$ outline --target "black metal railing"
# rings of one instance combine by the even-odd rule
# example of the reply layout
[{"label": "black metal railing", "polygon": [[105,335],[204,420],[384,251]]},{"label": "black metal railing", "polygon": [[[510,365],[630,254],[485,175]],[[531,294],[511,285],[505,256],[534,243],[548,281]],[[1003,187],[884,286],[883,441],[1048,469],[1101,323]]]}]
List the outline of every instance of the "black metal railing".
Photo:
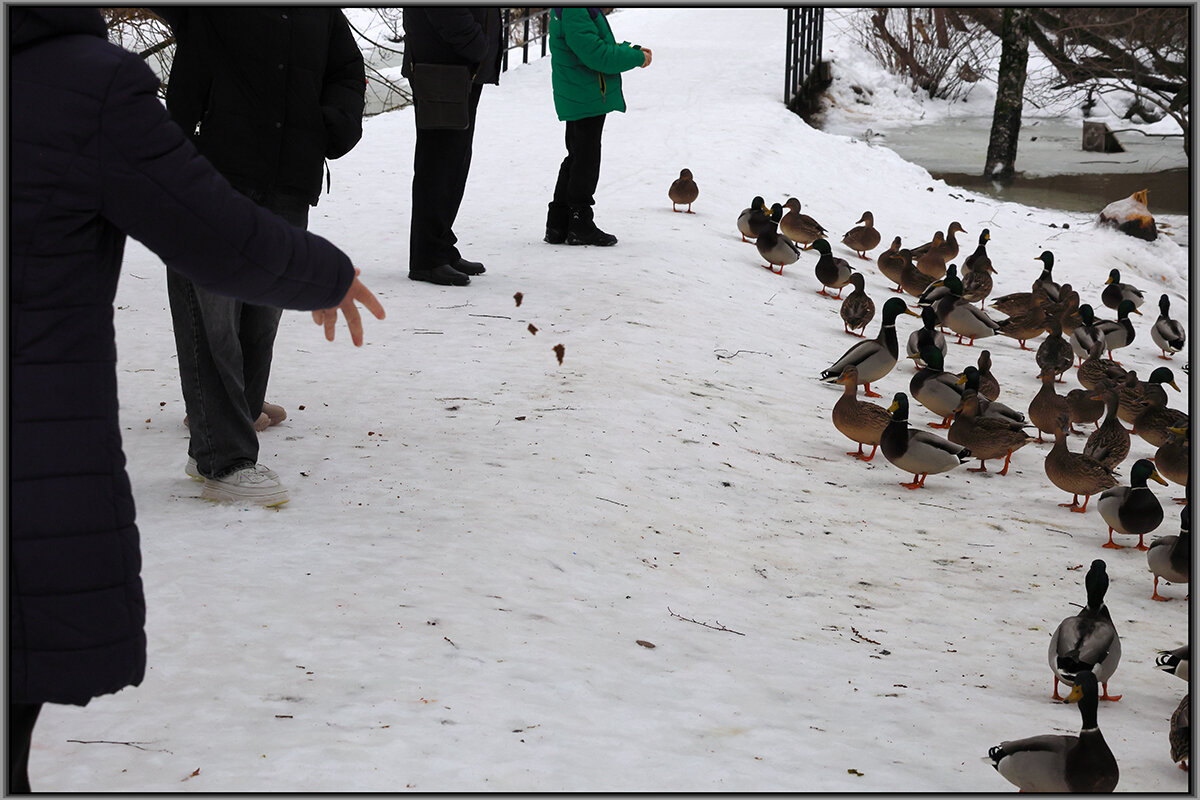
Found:
[{"label": "black metal railing", "polygon": [[787,12],[787,35],[784,100],[785,104],[792,107],[796,98],[802,94],[807,84],[821,62],[823,30],[823,7],[788,7]]},{"label": "black metal railing", "polygon": [[[503,8],[501,12],[504,35],[504,46],[501,70],[506,71],[509,65],[509,51],[520,48],[522,55],[522,63],[527,64],[529,60],[530,41],[540,40],[540,57],[546,57],[548,46],[548,25],[550,8],[535,9],[529,8],[521,8],[517,9]],[[517,16],[512,15],[514,11],[518,12]]]}]

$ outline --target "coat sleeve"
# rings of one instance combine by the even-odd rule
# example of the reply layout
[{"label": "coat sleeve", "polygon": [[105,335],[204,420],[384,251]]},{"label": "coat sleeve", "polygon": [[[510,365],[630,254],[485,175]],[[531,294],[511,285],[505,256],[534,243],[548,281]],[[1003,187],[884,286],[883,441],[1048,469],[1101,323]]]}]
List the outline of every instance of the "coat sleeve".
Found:
[{"label": "coat sleeve", "polygon": [[335,159],[347,154],[362,137],[362,119],[365,106],[365,70],[361,52],[354,40],[347,19],[340,10],[333,8],[327,60],[320,101],[327,135],[326,158]]},{"label": "coat sleeve", "polygon": [[426,14],[431,26],[443,42],[460,56],[473,64],[481,64],[486,57],[489,49],[484,30],[467,7],[439,6],[423,8],[420,12]]},{"label": "coat sleeve", "polygon": [[644,55],[639,49],[627,44],[616,44],[605,39],[599,32],[595,23],[585,8],[563,8],[560,21],[565,43],[584,65],[597,72],[609,74],[616,74],[641,66],[644,62]]},{"label": "coat sleeve", "polygon": [[262,305],[306,310],[333,307],[343,299],[355,275],[349,258],[325,239],[290,225],[237,192],[196,150],[170,118],[155,94],[158,83],[150,69],[131,55],[116,70],[101,107],[98,139],[100,171],[96,179],[101,197],[100,213],[117,228],[141,242],[171,267],[206,289]]}]

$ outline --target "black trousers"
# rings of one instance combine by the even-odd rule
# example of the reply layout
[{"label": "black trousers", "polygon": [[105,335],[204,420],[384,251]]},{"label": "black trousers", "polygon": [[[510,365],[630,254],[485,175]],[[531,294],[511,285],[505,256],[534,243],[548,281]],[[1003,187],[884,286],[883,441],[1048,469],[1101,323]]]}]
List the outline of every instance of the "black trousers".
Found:
[{"label": "black trousers", "polygon": [[470,95],[469,127],[464,130],[417,130],[413,172],[409,270],[426,270],[457,261],[461,255],[455,246],[457,239],[452,230],[463,196],[470,166],[477,108],[482,90],[482,84],[475,84]]},{"label": "black trousers", "polygon": [[561,164],[550,209],[548,224],[553,227],[566,227],[567,215],[571,207],[584,209],[589,220],[600,173],[601,153],[601,140],[606,114],[566,122],[565,140],[567,153]]},{"label": "black trousers", "polygon": [[28,776],[28,762],[30,753],[32,733],[42,704],[9,703],[8,712],[8,751],[9,773],[7,793],[12,794],[27,793],[31,791]]}]

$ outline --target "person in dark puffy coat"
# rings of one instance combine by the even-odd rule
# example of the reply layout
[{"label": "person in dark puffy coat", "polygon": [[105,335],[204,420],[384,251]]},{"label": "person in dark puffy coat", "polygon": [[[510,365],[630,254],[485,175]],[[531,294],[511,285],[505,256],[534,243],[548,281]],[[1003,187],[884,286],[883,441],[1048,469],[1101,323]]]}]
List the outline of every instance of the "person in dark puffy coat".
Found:
[{"label": "person in dark puffy coat", "polygon": [[9,426],[9,792],[26,791],[30,736],[43,703],[86,705],[90,699],[141,683],[146,665],[145,608],[140,572],[139,536],[119,425],[113,303],[127,234],[199,286],[259,303],[312,311],[327,332],[339,311],[346,315],[355,344],[363,341],[356,300],[382,319],[383,309],[362,283],[348,257],[328,241],[291,226],[235,191],[174,125],[156,95],[158,80],[139,57],[107,42],[104,21],[96,8],[12,6],[9,10]]},{"label": "person in dark puffy coat", "polygon": [[404,53],[401,75],[412,80],[413,64],[459,64],[469,66],[473,75],[469,106],[469,127],[464,130],[416,130],[410,235],[409,279],[442,285],[468,285],[472,276],[486,272],[483,264],[464,259],[456,246],[457,240],[453,228],[465,189],[471,161],[476,112],[484,83],[499,83],[502,37],[499,8],[438,6],[436,7],[403,7]]},{"label": "person in dark puffy coat", "polygon": [[[150,9],[169,24],[177,42],[165,99],[169,113],[200,151],[239,191],[299,228],[308,228],[309,207],[318,204],[325,161],[345,155],[361,139],[365,89],[364,63],[345,16],[338,8],[310,6],[163,6]],[[264,403],[281,310],[210,292],[172,269],[167,278],[181,384],[190,431],[186,474],[203,482],[201,498],[276,506],[289,498],[276,473],[258,462],[258,431],[285,418],[284,408]]]}]

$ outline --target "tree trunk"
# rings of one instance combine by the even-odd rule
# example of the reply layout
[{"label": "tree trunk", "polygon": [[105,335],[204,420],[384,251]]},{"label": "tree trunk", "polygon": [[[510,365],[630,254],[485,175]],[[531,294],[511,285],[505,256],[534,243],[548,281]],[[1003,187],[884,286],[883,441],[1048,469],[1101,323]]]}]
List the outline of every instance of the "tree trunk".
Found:
[{"label": "tree trunk", "polygon": [[1026,80],[1029,42],[1029,11],[1025,8],[1005,8],[1002,17],[1002,50],[999,68],[997,93],[984,173],[984,177],[1005,182],[1011,181],[1014,175],[1023,103],[1023,91]]}]

